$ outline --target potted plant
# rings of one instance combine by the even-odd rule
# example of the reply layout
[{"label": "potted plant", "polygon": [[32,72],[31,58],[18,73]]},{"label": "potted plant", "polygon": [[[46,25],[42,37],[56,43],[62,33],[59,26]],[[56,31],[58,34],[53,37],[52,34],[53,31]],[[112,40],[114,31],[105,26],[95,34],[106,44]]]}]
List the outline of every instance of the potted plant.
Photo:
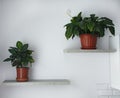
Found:
[{"label": "potted plant", "polygon": [[90,16],[88,17],[82,17],[82,12],[81,12],[76,16],[72,17],[71,21],[69,21],[71,22],[65,25],[66,29],[65,35],[67,39],[73,38],[72,39],[76,36],[79,36],[80,38],[82,49],[96,49],[97,36],[98,37],[103,37],[105,34],[105,30],[108,29],[112,35],[115,35],[115,30],[114,25],[111,19],[110,19],[106,17],[99,17],[94,14],[90,14]]},{"label": "potted plant", "polygon": [[6,62],[11,61],[11,63],[13,67],[16,66],[16,68],[17,76],[16,81],[21,82],[28,81],[28,71],[30,66],[34,61],[33,57],[31,55],[33,51],[28,49],[28,44],[24,44],[20,41],[17,41],[16,43],[16,47],[11,47],[7,50],[9,51],[11,55],[3,61]]}]

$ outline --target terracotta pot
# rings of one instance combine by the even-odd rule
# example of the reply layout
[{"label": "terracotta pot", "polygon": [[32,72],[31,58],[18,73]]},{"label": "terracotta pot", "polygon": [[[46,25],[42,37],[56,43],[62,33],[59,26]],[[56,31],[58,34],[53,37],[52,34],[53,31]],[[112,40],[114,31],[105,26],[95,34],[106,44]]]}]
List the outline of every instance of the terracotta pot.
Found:
[{"label": "terracotta pot", "polygon": [[81,34],[80,37],[81,45],[82,47],[80,48],[85,49],[96,49],[97,37],[96,35],[88,34]]},{"label": "terracotta pot", "polygon": [[16,81],[21,82],[29,81],[28,80],[28,72],[29,68],[16,68],[17,76]]}]

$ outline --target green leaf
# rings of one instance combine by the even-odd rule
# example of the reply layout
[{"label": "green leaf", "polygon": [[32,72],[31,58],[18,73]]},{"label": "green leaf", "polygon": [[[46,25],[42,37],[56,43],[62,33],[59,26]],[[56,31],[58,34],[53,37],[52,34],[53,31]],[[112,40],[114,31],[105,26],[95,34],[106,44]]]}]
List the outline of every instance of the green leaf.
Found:
[{"label": "green leaf", "polygon": [[82,12],[81,11],[78,15],[78,17],[81,17]]},{"label": "green leaf", "polygon": [[97,34],[99,37],[103,37],[105,35],[104,28],[103,28],[100,26],[99,25],[96,29],[96,31],[99,33]]},{"label": "green leaf", "polygon": [[13,49],[8,49],[8,50],[11,54],[15,54],[17,52]]},{"label": "green leaf", "polygon": [[28,66],[28,62],[26,61],[27,62],[23,62],[23,66],[25,67],[26,66],[27,67]]},{"label": "green leaf", "polygon": [[115,35],[115,31],[114,27],[110,26],[112,27],[108,27],[112,35]]},{"label": "green leaf", "polygon": [[34,58],[33,60],[32,56],[31,56],[27,59],[31,62],[29,63],[33,63],[34,62]]},{"label": "green leaf", "polygon": [[95,17],[95,14],[90,14],[90,17],[93,18]]},{"label": "green leaf", "polygon": [[79,21],[79,18],[77,17],[73,17],[71,20],[72,23],[75,23]]},{"label": "green leaf", "polygon": [[12,63],[13,68],[15,66],[20,66],[21,64],[22,63],[18,60],[14,60]]},{"label": "green leaf", "polygon": [[73,37],[71,36],[75,33],[73,31],[75,26],[76,25],[72,24],[68,26],[67,25],[65,35],[68,40],[70,37]]},{"label": "green leaf", "polygon": [[28,44],[24,44],[22,48],[22,51],[26,51],[28,48]]},{"label": "green leaf", "polygon": [[92,32],[93,32],[95,25],[94,23],[90,21],[90,22],[87,23],[87,27],[91,33]]},{"label": "green leaf", "polygon": [[18,49],[22,49],[23,45],[21,41],[17,41],[16,46]]},{"label": "green leaf", "polygon": [[106,17],[102,17],[101,19],[100,17],[101,21],[104,21],[102,22],[106,25],[110,25],[114,26],[114,25],[111,19],[110,19]]},{"label": "green leaf", "polygon": [[77,37],[78,35],[79,37],[79,32],[78,27],[74,27],[73,31],[71,32],[73,32],[72,36],[72,40],[76,34]]},{"label": "green leaf", "polygon": [[64,25],[64,27],[67,27],[71,25],[71,23],[67,23],[69,24]]},{"label": "green leaf", "polygon": [[79,27],[84,30],[85,26],[85,23],[83,21],[79,23]]},{"label": "green leaf", "polygon": [[68,39],[72,36],[72,32],[68,32],[70,31],[68,29],[65,33],[66,38]]},{"label": "green leaf", "polygon": [[33,51],[31,50],[27,50],[27,54],[31,55]]},{"label": "green leaf", "polygon": [[11,58],[6,58],[6,59],[2,61],[5,62],[11,61]]}]

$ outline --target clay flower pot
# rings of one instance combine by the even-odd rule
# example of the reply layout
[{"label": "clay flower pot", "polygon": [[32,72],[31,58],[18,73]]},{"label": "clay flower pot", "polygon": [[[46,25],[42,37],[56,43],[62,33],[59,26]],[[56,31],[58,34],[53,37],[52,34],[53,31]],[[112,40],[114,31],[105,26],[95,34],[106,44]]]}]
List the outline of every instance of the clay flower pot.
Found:
[{"label": "clay flower pot", "polygon": [[28,81],[28,72],[29,68],[16,68],[17,76],[16,81],[19,82],[23,82]]},{"label": "clay flower pot", "polygon": [[88,34],[80,34],[81,48],[84,49],[96,49],[97,37],[96,35]]}]

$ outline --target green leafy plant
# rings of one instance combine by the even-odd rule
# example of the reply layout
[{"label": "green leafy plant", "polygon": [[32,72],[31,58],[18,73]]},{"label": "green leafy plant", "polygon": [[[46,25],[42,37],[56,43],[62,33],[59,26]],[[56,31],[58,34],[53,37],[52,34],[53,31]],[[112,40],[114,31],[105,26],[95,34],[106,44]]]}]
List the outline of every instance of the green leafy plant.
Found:
[{"label": "green leafy plant", "polygon": [[99,37],[103,37],[105,34],[105,30],[108,28],[112,35],[115,35],[115,30],[114,25],[111,19],[110,19],[106,17],[99,17],[94,14],[90,14],[90,16],[88,17],[82,17],[82,12],[81,12],[76,16],[72,17],[71,22],[65,25],[66,29],[65,35],[67,39],[72,38],[72,40],[75,36],[79,36],[81,34],[91,34],[95,35]]},{"label": "green leafy plant", "polygon": [[20,41],[17,41],[16,43],[16,47],[11,47],[7,50],[9,51],[11,55],[3,61],[6,62],[11,61],[12,66],[21,67],[29,67],[29,64],[33,63],[34,61],[33,57],[31,55],[33,51],[28,49],[28,44],[24,44]]}]

